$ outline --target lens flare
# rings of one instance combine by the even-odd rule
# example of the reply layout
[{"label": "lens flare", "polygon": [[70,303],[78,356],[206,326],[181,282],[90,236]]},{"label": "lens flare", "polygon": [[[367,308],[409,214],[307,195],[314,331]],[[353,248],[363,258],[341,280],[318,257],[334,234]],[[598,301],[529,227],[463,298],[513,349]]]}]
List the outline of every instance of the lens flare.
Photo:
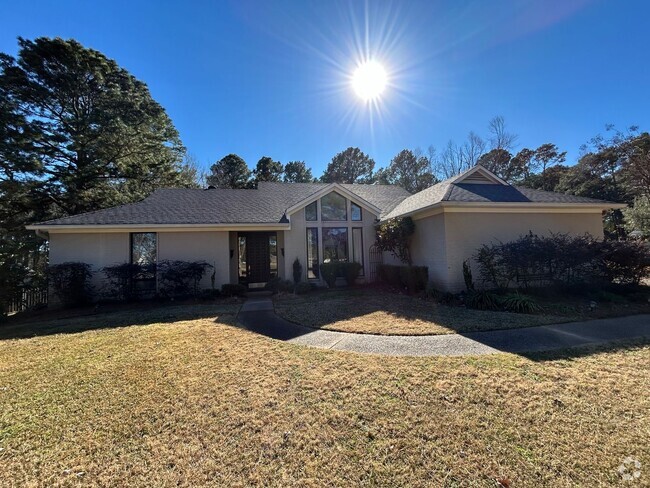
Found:
[{"label": "lens flare", "polygon": [[381,64],[372,60],[359,65],[352,76],[352,86],[357,95],[363,100],[367,102],[378,99],[385,90],[387,82],[387,75],[385,70]]}]

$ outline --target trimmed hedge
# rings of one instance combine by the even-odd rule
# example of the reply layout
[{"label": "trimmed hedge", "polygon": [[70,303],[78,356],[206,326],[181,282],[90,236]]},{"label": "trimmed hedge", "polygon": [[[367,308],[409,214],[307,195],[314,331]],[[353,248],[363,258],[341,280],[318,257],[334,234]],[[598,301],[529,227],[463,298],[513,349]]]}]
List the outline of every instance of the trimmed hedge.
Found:
[{"label": "trimmed hedge", "polygon": [[328,263],[322,263],[320,266],[320,273],[330,289],[335,287],[337,277],[341,276],[345,278],[348,286],[353,286],[361,271],[361,265],[356,262],[332,262]]},{"label": "trimmed hedge", "polygon": [[378,268],[378,274],[381,281],[393,287],[407,291],[412,294],[425,290],[428,282],[428,268],[425,266],[406,266],[382,264]]},{"label": "trimmed hedge", "polygon": [[524,289],[541,286],[556,285],[572,286],[597,285],[601,286],[608,283],[635,285],[650,274],[650,250],[643,243],[624,241],[601,241],[587,234],[580,236],[565,234],[552,234],[548,236],[540,236],[530,233],[510,242],[492,244],[482,246],[474,257],[478,265],[482,281],[497,289],[506,289],[514,285]]},{"label": "trimmed hedge", "polygon": [[221,295],[228,297],[240,296],[244,296],[247,290],[246,286],[239,284],[223,284],[221,290]]}]

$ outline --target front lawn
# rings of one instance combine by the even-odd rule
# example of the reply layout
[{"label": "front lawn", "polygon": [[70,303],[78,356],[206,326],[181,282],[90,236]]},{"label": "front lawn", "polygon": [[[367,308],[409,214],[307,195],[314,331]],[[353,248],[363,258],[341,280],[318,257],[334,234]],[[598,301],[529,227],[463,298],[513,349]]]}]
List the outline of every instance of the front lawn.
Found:
[{"label": "front lawn", "polygon": [[311,327],[337,331],[389,335],[435,335],[487,330],[517,328],[551,324],[570,321],[568,317],[553,314],[543,315],[520,314],[475,310],[438,304],[414,297],[388,292],[378,288],[357,288],[349,289],[319,291],[304,295],[277,295],[274,300],[276,313],[287,320]]},{"label": "front lawn", "polygon": [[3,486],[470,486],[496,487],[495,478],[507,478],[517,487],[611,486],[622,482],[618,468],[628,456],[650,467],[650,446],[647,442],[650,406],[650,343],[635,343],[624,347],[522,357],[508,354],[461,358],[422,358],[386,357],[327,351],[278,342],[233,326],[237,307],[184,306],[153,310],[122,312],[4,329],[0,343],[0,479]]},{"label": "front lawn", "polygon": [[582,298],[560,297],[534,297],[544,310],[537,314],[525,314],[474,310],[459,306],[448,306],[419,298],[390,292],[381,288],[361,287],[353,288],[315,291],[305,295],[282,294],[274,297],[275,310],[278,315],[292,322],[311,327],[337,331],[386,335],[433,335],[528,327],[614,316],[650,313],[650,306],[647,302],[641,303],[627,302],[612,294],[602,294],[611,301],[601,301],[594,311],[589,310],[590,300]]}]

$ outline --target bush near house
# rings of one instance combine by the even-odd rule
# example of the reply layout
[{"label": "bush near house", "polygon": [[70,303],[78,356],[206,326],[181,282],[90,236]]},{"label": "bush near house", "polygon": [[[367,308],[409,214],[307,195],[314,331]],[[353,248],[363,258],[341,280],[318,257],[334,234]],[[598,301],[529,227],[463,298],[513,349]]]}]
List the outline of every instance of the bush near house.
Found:
[{"label": "bush near house", "polygon": [[155,267],[151,266],[147,266],[131,263],[124,263],[106,267],[101,270],[105,276],[105,282],[102,290],[102,294],[105,298],[128,302],[137,300],[141,298],[139,293],[134,284],[134,280],[137,276],[146,275],[150,275],[155,273]]},{"label": "bush near house", "polygon": [[637,284],[650,274],[650,252],[643,243],[624,241],[600,241],[589,235],[575,236],[564,234],[552,234],[548,236],[540,236],[530,233],[512,242],[491,244],[482,246],[474,257],[478,265],[482,281],[491,288],[504,289],[515,286],[526,289],[533,287],[553,285],[576,286],[574,285]]},{"label": "bush near house", "polygon": [[425,266],[405,266],[381,264],[378,268],[378,274],[381,281],[395,288],[406,290],[412,294],[426,290],[428,279],[428,268]]},{"label": "bush near house", "polygon": [[227,297],[244,296],[247,290],[246,286],[239,284],[223,284],[221,290],[221,294]]},{"label": "bush near house", "polygon": [[344,277],[348,286],[354,285],[360,273],[361,269],[360,263],[354,262],[330,262],[320,264],[320,274],[327,284],[329,288],[335,288],[337,277]]},{"label": "bush near house", "polygon": [[92,300],[93,288],[90,283],[92,275],[90,264],[79,262],[66,262],[64,263],[48,266],[47,274],[52,292],[60,301],[65,306],[80,306],[88,303]]},{"label": "bush near house", "polygon": [[280,277],[274,277],[266,283],[264,289],[270,291],[274,293],[279,293],[281,292],[290,293],[294,291],[294,284],[289,280],[285,280]]},{"label": "bush near house", "polygon": [[205,261],[164,260],[158,263],[159,291],[162,296],[168,298],[177,298],[198,297],[201,292],[199,284],[205,274],[209,268],[214,267]]}]

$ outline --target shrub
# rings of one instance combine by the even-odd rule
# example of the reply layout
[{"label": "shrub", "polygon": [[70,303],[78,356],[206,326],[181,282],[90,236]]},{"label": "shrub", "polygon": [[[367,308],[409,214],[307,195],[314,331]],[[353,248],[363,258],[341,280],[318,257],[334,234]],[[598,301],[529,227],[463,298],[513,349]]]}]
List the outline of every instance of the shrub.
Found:
[{"label": "shrub", "polygon": [[600,254],[600,258],[602,265],[602,271],[608,282],[627,285],[637,285],[646,277],[650,274],[650,251],[645,243],[641,242],[627,241],[605,241],[601,243]]},{"label": "shrub", "polygon": [[353,286],[361,271],[361,264],[356,262],[349,262],[347,263],[341,263],[342,270],[348,286]]},{"label": "shrub", "polygon": [[495,288],[505,289],[514,284],[527,289],[536,286],[547,286],[551,284],[566,286],[601,286],[605,283],[637,284],[650,273],[650,253],[644,243],[609,241],[599,241],[588,235],[576,236],[565,234],[555,234],[541,237],[530,233],[512,242],[487,245],[482,246],[475,256],[483,282],[488,283]]},{"label": "shrub", "polygon": [[532,297],[516,293],[507,295],[501,300],[501,304],[505,310],[512,312],[530,314],[539,312],[542,310]]},{"label": "shrub", "polygon": [[378,275],[381,281],[392,287],[400,289],[402,288],[402,285],[400,275],[400,266],[382,264],[378,266]]},{"label": "shrub", "polygon": [[300,282],[295,285],[295,293],[301,295],[299,294],[304,294],[309,292],[312,290],[312,286],[309,283],[305,282]]},{"label": "shrub", "polygon": [[49,283],[53,293],[61,302],[65,306],[77,306],[86,304],[91,301],[93,289],[90,284],[90,280],[92,276],[91,267],[89,264],[78,262],[68,262],[49,266],[47,274],[49,279]]},{"label": "shrub", "polygon": [[270,291],[274,293],[278,293],[280,289],[280,285],[283,280],[279,277],[275,277],[273,278],[272,278],[265,284],[264,289]]},{"label": "shrub", "polygon": [[104,294],[111,298],[123,301],[132,301],[140,298],[139,290],[136,289],[134,280],[139,276],[146,275],[155,276],[155,268],[152,266],[144,266],[136,264],[126,263],[105,267],[101,270],[104,274],[106,278],[103,288]]},{"label": "shrub", "polygon": [[201,298],[204,299],[209,300],[218,298],[221,294],[220,290],[212,288],[210,289],[205,289],[201,290],[200,295]]},{"label": "shrub", "polygon": [[474,290],[467,293],[465,303],[467,307],[480,310],[499,310],[500,306],[500,297],[492,292],[485,290]]},{"label": "shrub", "polygon": [[302,266],[297,256],[293,263],[293,279],[295,284],[297,284],[301,281],[302,275]]},{"label": "shrub", "polygon": [[411,237],[415,231],[415,225],[411,217],[397,217],[378,224],[375,226],[376,240],[376,244],[379,249],[389,252],[403,263],[407,264],[411,264],[411,258],[409,246]]},{"label": "shrub", "polygon": [[428,268],[424,266],[406,266],[384,265],[380,265],[378,271],[380,279],[388,285],[402,290],[406,289],[410,293],[415,293],[426,289],[428,280]]},{"label": "shrub", "polygon": [[339,263],[335,262],[330,262],[328,263],[322,263],[320,266],[320,274],[327,284],[329,288],[334,288],[336,281],[340,268]]},{"label": "shrub", "polygon": [[463,260],[463,276],[466,288],[468,291],[473,290],[475,289],[471,268],[469,262],[469,260],[465,260],[464,262]]},{"label": "shrub", "polygon": [[166,297],[181,298],[192,296],[197,297],[200,292],[199,284],[208,269],[213,266],[204,261],[197,261],[163,260],[158,264],[159,280],[159,288],[161,295]]},{"label": "shrub", "polygon": [[445,304],[451,304],[454,300],[454,295],[449,292],[444,292],[435,288],[434,282],[429,282],[426,287],[425,292],[425,297],[433,300],[438,303]]},{"label": "shrub", "polygon": [[221,290],[221,295],[228,297],[243,296],[247,293],[247,288],[243,285],[239,284],[223,284]]}]

